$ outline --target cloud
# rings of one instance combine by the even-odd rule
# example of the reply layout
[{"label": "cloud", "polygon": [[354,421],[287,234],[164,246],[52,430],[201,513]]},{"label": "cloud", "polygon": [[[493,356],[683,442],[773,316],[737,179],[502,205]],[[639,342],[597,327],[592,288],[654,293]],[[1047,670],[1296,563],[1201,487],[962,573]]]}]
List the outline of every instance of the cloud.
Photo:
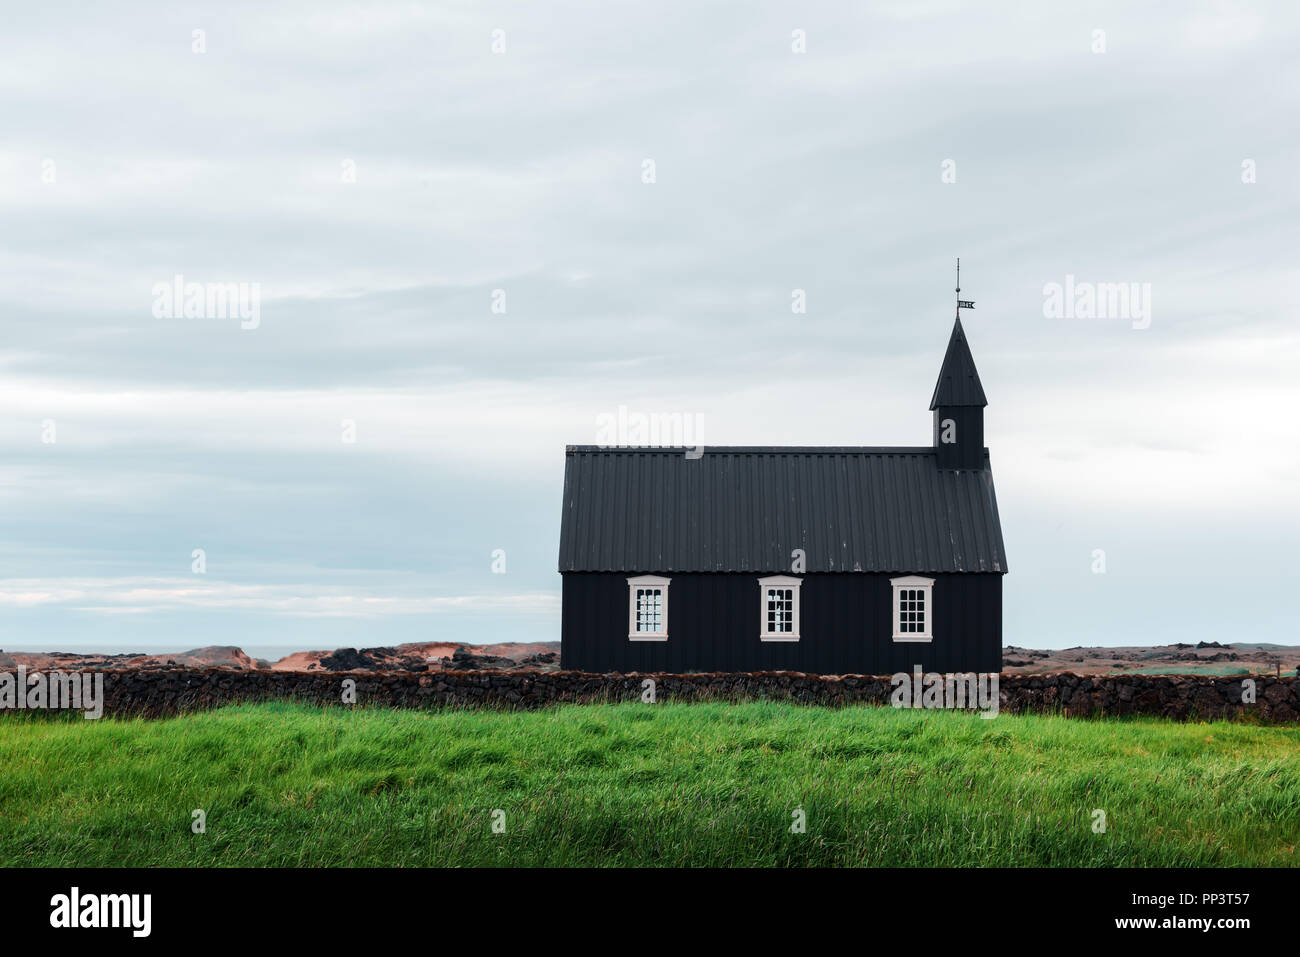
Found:
[{"label": "cloud", "polygon": [[[126,578],[98,579],[0,579],[0,605],[28,609],[38,606],[57,604],[96,614],[143,614],[181,610],[253,613],[303,618],[334,617],[375,619],[398,615],[434,615],[450,611],[488,616],[498,615],[548,620],[558,617],[559,599],[554,593],[435,595],[426,593],[386,594],[376,590],[326,586],[312,583],[260,585],[218,581],[197,583],[181,578]],[[427,587],[430,592],[437,587],[432,582]]]},{"label": "cloud", "polygon": [[[1177,522],[1215,530],[1215,553],[1250,553],[1256,535],[1297,526],[1296,367],[1294,124],[1300,13],[1285,5],[1185,9],[1102,2],[1082,17],[1051,5],[1003,10],[932,0],[857,7],[760,4],[737,11],[681,2],[605,11],[563,1],[539,5],[235,3],[200,12],[122,5],[62,16],[56,4],[14,11],[0,40],[0,195],[6,226],[0,242],[0,566],[23,639],[58,641],[99,631],[130,643],[184,631],[199,643],[237,631],[319,643],[318,624],[339,625],[329,637],[378,644],[410,637],[430,621],[478,640],[558,637],[553,610],[563,445],[596,441],[597,416],[619,409],[700,416],[706,444],[926,444],[929,398],[951,320],[953,258],[963,257],[963,294],[978,302],[967,329],[990,401],[987,423],[1014,575],[1008,582],[1008,641],[1024,645],[1133,641],[1135,604],[1032,569],[1070,568],[1093,531],[1068,542],[1053,530],[1077,520],[1130,550],[1110,563],[1149,593],[1177,595],[1188,543],[1164,544]],[[1066,279],[1152,284],[1152,327],[1043,318],[1043,286]],[[257,283],[262,323],[153,317],[150,289],[180,273],[189,281]],[[1162,606],[1156,617],[1182,635],[1206,627],[1206,610]],[[207,548],[221,583],[181,581],[194,547]],[[510,574],[490,576],[488,554],[508,551]],[[1255,626],[1287,620],[1279,598]],[[807,32],[807,54],[790,52],[793,29]],[[807,314],[790,312],[794,289],[807,294]],[[1033,629],[1082,603],[1047,635]],[[191,52],[193,29],[206,30],[206,53]],[[658,181],[641,183],[643,160],[654,159]],[[1106,53],[1092,53],[1094,29],[1106,30]],[[342,442],[342,420],[356,422],[357,442]],[[513,608],[552,608],[522,623]],[[1202,592],[1228,620],[1228,598]]]}]

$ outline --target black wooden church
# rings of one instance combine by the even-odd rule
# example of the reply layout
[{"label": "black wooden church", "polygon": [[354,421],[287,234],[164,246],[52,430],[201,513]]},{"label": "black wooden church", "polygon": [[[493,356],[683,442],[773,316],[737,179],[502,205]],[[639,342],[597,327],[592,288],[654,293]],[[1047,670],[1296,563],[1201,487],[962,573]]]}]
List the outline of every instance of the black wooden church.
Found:
[{"label": "black wooden church", "polygon": [[928,672],[997,672],[1001,670],[1002,580],[1007,568],[989,458],[983,439],[983,410],[987,403],[958,315],[932,398],[933,444],[925,447],[716,447],[692,458],[684,448],[567,447],[559,563],[563,584],[561,667],[591,672],[792,670],[830,674],[894,674],[919,665]]}]

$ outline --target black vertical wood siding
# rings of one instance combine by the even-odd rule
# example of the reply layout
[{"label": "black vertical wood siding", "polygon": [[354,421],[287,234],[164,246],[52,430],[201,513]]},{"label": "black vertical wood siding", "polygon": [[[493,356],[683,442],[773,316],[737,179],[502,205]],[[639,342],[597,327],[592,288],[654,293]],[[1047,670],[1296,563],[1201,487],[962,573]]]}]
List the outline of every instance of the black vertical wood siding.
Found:
[{"label": "black vertical wood siding", "polygon": [[[937,466],[941,469],[955,469],[978,470],[984,468],[987,451],[984,447],[983,422],[983,409],[976,407],[938,407],[933,414],[933,430]],[[947,419],[953,420],[955,443],[946,444],[941,442],[942,422]]]},{"label": "black vertical wood siding", "polygon": [[667,672],[791,670],[824,674],[893,674],[919,665],[928,672],[997,672],[1001,670],[1001,575],[933,574],[934,638],[930,643],[894,643],[891,574],[817,574],[802,577],[800,641],[796,642],[760,642],[760,576],[745,574],[673,574],[669,591],[669,636],[666,642],[637,642],[628,640],[628,575],[619,573],[567,573],[563,577],[562,668],[594,672],[662,671]]}]

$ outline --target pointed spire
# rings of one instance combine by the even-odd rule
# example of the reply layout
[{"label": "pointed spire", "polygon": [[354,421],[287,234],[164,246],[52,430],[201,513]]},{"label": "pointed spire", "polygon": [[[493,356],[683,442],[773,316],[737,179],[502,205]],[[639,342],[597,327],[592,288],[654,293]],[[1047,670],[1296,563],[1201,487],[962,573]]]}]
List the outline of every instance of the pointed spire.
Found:
[{"label": "pointed spire", "polygon": [[984,407],[988,405],[959,317],[955,321],[953,329],[930,406],[931,411],[940,406],[950,407],[967,406]]}]

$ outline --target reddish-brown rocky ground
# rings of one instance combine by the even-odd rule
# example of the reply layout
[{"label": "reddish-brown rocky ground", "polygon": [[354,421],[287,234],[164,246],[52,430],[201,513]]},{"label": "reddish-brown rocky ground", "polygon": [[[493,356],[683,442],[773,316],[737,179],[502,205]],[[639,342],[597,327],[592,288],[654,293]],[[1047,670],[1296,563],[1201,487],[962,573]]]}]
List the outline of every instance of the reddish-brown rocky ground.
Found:
[{"label": "reddish-brown rocky ground", "polygon": [[1032,674],[1070,672],[1081,675],[1120,674],[1198,674],[1223,675],[1269,673],[1295,674],[1300,658],[1300,646],[1240,643],[1197,642],[1159,646],[1079,647],[1061,650],[1037,650],[1008,646],[1003,650],[1003,674]]},{"label": "reddish-brown rocky ground", "polygon": [[[556,671],[559,664],[559,642],[546,642],[463,645],[447,642],[427,642],[375,648],[301,651],[272,662],[252,659],[236,646],[212,646],[174,654],[138,654],[0,653],[0,671],[23,665],[30,670],[119,668],[136,669],[206,668],[310,672],[354,670],[370,671],[519,670]],[[1081,675],[1120,674],[1198,674],[1221,675],[1270,673],[1295,674],[1300,661],[1300,646],[1205,643],[1149,647],[1081,647],[1062,650],[1038,650],[1009,646],[1003,650],[1004,674],[1032,674],[1071,672]]]},{"label": "reddish-brown rocky ground", "polygon": [[490,668],[500,670],[558,670],[559,642],[505,643],[482,645],[463,645],[445,642],[403,644],[390,647],[305,651],[291,654],[274,662],[252,659],[239,648],[232,646],[211,646],[180,653],[162,654],[151,653],[99,654],[0,652],[0,671],[23,665],[30,671],[117,668],[148,670],[209,667],[234,670],[314,671],[365,670],[384,671],[467,670]]}]

